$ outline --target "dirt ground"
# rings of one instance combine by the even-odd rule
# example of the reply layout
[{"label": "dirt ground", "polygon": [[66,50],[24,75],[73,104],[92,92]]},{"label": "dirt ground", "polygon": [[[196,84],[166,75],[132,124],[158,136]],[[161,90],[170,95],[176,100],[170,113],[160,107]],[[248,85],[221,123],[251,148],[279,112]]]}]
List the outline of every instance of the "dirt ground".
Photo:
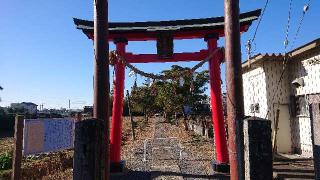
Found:
[{"label": "dirt ground", "polygon": [[[56,153],[52,153],[35,156],[24,157],[22,167],[23,171],[22,173],[23,179],[42,179],[47,180],[68,179],[72,179],[72,166],[73,150]],[[122,146],[122,158],[130,162],[130,159],[134,159],[135,154],[133,153],[133,149],[137,149],[139,147],[143,144],[144,140],[152,137],[154,132],[154,122],[152,118],[149,119],[149,122],[145,123],[142,117],[135,117],[134,120],[136,122],[135,133],[136,134],[135,141],[133,141],[131,127],[130,118],[125,117],[123,121]],[[204,158],[209,160],[213,158],[213,148],[212,143],[197,136],[184,131],[182,126],[171,125],[176,127],[174,128],[167,128],[171,130],[166,132],[172,136],[178,137],[180,139],[183,146],[193,152],[199,154],[202,150]],[[0,154],[7,152],[12,154],[13,148],[14,138],[0,138]],[[11,170],[6,170],[4,171],[0,171],[0,179],[10,179]]]},{"label": "dirt ground", "polygon": [[8,152],[8,153],[13,151],[14,142],[14,138],[13,137],[10,137],[6,138],[0,138],[0,154],[7,152]]},{"label": "dirt ground", "polygon": [[[190,131],[185,131],[182,123],[173,124],[167,123],[161,124],[161,134],[166,137],[174,137],[178,139],[183,148],[183,154],[186,154],[185,161],[180,167],[180,171],[184,176],[189,173],[193,173],[193,174],[206,172],[206,174],[212,174],[211,161],[215,158],[213,139],[207,139],[197,135]],[[73,153],[72,149],[63,152],[44,154],[37,156],[32,156],[24,157],[23,161],[22,172],[23,179],[30,179],[57,180],[61,179],[65,180],[72,179]],[[153,138],[155,131],[155,119],[150,118],[148,122],[145,122],[142,117],[135,117],[134,120],[136,122],[135,129],[136,138],[133,140],[132,135],[130,119],[126,117],[123,120],[122,147],[121,154],[123,160],[126,160],[126,167],[130,170],[142,172],[145,171],[145,167],[142,162],[143,154],[143,145],[145,140]],[[0,154],[5,152],[12,153],[14,140],[13,138],[0,138]],[[278,178],[281,179],[281,175],[287,175],[285,170],[288,170],[289,161],[284,164],[282,160],[281,163],[275,161],[275,166],[274,168]],[[309,176],[300,173],[294,177],[309,177],[306,179],[312,179],[313,168],[311,164],[310,167],[304,168]],[[0,171],[0,180],[5,179],[10,179],[11,170],[7,170],[3,171]],[[192,172],[187,172],[189,170],[202,163],[201,168],[197,169]],[[295,169],[300,169],[295,166],[301,165],[300,160],[299,163],[294,164]],[[205,176],[195,176],[201,179],[206,179]],[[292,170],[288,171],[289,175],[293,173]],[[305,161],[310,165],[311,160]],[[183,179],[197,179],[193,177]],[[145,176],[142,173],[140,177]],[[303,169],[304,164],[302,166]]]}]

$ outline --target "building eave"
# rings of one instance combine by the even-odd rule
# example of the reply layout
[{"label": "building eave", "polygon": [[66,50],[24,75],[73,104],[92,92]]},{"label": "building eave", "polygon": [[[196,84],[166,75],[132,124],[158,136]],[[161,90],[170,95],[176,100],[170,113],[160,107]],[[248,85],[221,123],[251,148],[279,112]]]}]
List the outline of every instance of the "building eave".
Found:
[{"label": "building eave", "polygon": [[310,52],[311,51],[316,50],[320,52],[320,38],[317,39],[312,41],[291,51],[288,53],[290,57],[294,57],[302,55],[302,56]]},{"label": "building eave", "polygon": [[[243,72],[256,68],[257,66],[258,65],[265,61],[283,61],[284,59],[284,54],[278,54],[272,53],[274,54],[267,54],[269,53],[263,54],[260,53],[254,56],[242,63],[242,66]],[[287,53],[288,57],[292,58],[296,58],[301,56],[305,56],[307,54],[311,52],[320,52],[320,38],[317,39],[312,41],[293,50]]]},{"label": "building eave", "polygon": [[264,61],[282,61],[284,58],[283,54],[271,54],[265,53],[267,54],[261,54],[261,53],[254,56],[246,61],[242,63],[242,67],[243,71],[246,71],[252,68],[255,68],[257,64],[259,64]]}]

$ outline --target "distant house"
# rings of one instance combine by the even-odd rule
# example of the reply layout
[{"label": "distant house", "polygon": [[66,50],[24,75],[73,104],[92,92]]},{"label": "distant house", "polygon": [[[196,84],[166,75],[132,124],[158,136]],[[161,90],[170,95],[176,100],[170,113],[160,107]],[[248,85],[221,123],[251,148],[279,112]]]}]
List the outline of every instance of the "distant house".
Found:
[{"label": "distant house", "polygon": [[11,108],[18,109],[24,109],[27,113],[32,114],[36,114],[37,112],[37,106],[39,106],[31,102],[23,102],[21,103],[13,103],[11,104]]},{"label": "distant house", "polygon": [[[277,109],[280,109],[277,142],[278,152],[289,153],[298,153],[305,156],[312,156],[311,124],[308,105],[312,103],[320,102],[320,38],[293,50],[289,54],[287,63],[284,62],[285,57],[281,54],[258,54],[242,64],[244,96],[245,115],[252,116],[256,116],[268,119],[272,121],[273,132]],[[285,70],[283,70],[285,65]]]},{"label": "distant house", "polygon": [[93,106],[84,106],[83,111],[83,113],[90,114],[92,115],[93,113]]}]

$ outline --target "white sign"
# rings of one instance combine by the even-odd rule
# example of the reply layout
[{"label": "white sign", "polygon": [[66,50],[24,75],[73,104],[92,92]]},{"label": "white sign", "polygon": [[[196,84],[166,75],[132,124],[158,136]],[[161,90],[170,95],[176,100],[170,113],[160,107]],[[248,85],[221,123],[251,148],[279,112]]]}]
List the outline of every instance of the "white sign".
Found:
[{"label": "white sign", "polygon": [[24,155],[37,154],[58,151],[73,148],[74,134],[74,120],[70,118],[60,118],[58,119],[25,119],[24,124],[23,152]]}]

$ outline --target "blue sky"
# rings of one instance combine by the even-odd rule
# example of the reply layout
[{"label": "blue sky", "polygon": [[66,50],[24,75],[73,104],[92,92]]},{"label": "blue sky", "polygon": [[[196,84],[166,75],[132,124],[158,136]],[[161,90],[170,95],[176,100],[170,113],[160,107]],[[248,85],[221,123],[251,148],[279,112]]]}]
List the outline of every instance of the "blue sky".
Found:
[{"label": "blue sky", "polygon": [[[85,105],[92,105],[93,43],[80,31],[75,28],[72,19],[74,17],[91,20],[93,16],[93,0],[76,1],[72,0],[58,0],[54,1],[32,0],[25,1],[17,0],[0,0],[0,84],[4,89],[0,94],[1,99],[0,106],[6,106],[13,102],[31,101],[38,104],[44,103],[44,108],[54,108],[67,107],[70,98],[72,108],[80,108]],[[109,0],[109,21],[128,21],[169,20],[178,19],[201,18],[223,16],[223,0],[165,0]],[[285,36],[285,30],[288,16],[289,0],[273,1],[271,0],[258,32],[256,40],[256,53],[275,53],[284,51],[283,43]],[[294,48],[320,37],[320,27],[319,23],[320,15],[320,1],[312,0],[310,9],[306,16],[298,38],[294,46]],[[200,39],[177,41],[175,45],[175,52],[181,52],[196,51],[206,48],[205,42]],[[302,11],[303,6],[308,0],[293,0],[293,6],[289,42],[293,39]],[[138,53],[156,53],[155,42],[130,42],[127,48],[128,51]],[[259,0],[241,0],[240,5],[241,13],[263,7],[265,1]],[[136,64],[144,71],[156,73],[169,68],[173,63],[164,63],[160,64]],[[241,36],[242,45],[253,36],[254,29],[257,23],[255,22],[247,33]],[[130,90],[134,78],[129,78],[127,69],[125,88]],[[191,66],[196,63],[178,63],[182,66]],[[225,42],[221,38],[218,45],[223,46]],[[224,80],[224,68],[222,64],[222,76]],[[139,82],[145,81],[143,77],[139,77]],[[242,48],[243,57],[246,57],[244,48]],[[110,48],[114,50],[114,45],[110,43]],[[206,64],[202,69],[208,68]],[[110,74],[112,77],[112,68]]]}]

